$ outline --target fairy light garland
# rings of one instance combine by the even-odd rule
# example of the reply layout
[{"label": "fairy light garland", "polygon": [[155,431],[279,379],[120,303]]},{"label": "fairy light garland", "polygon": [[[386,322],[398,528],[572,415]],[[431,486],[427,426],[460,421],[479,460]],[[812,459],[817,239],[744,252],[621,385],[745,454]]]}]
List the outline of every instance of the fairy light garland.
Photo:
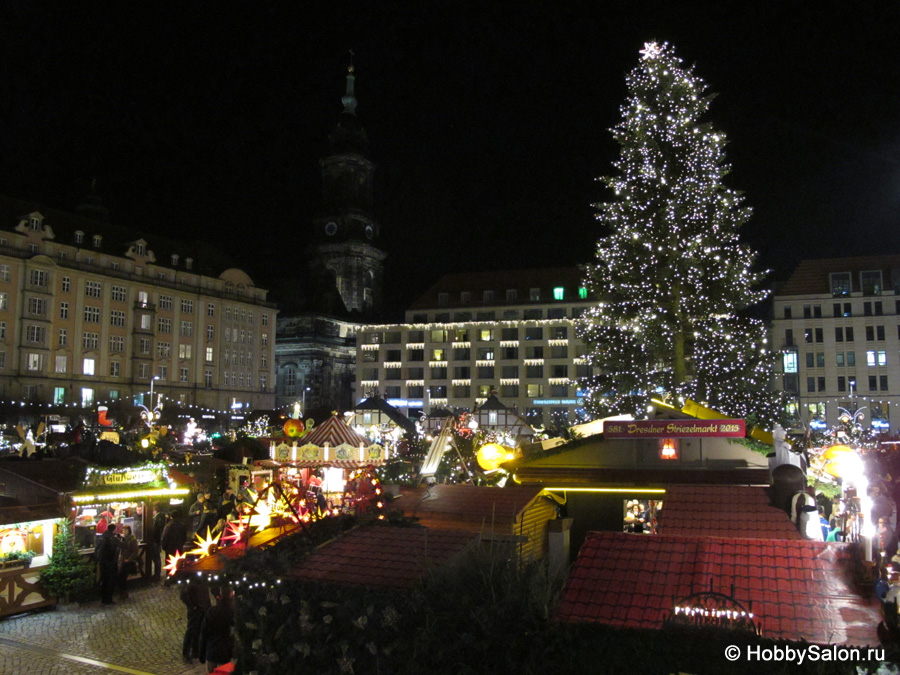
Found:
[{"label": "fairy light garland", "polygon": [[587,267],[585,286],[597,301],[576,324],[576,333],[589,348],[586,360],[597,373],[582,382],[592,413],[598,416],[627,413],[644,418],[649,398],[659,391],[706,402],[712,407],[739,418],[754,414],[768,422],[780,414],[780,395],[769,388],[775,359],[764,322],[740,317],[740,311],[765,299],[768,291],[758,288],[764,274],[751,271],[756,254],[739,240],[738,230],[751,216],[739,193],[723,185],[729,169],[724,153],[726,138],[702,120],[712,98],[692,68],[684,69],[669,44],[647,43],[638,66],[627,77],[629,95],[621,110],[623,119],[611,132],[620,145],[620,155],[614,165],[619,174],[601,179],[615,194],[615,200],[597,205],[598,217],[612,232],[597,243],[595,262]]}]

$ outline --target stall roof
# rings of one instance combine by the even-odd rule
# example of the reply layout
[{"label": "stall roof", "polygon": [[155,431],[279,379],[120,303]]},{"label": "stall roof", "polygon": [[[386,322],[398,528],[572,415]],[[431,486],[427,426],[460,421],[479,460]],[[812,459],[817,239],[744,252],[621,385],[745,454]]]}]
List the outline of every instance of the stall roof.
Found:
[{"label": "stall roof", "polygon": [[672,485],[665,490],[664,503],[659,522],[659,532],[666,535],[738,537],[742,538],[802,540],[802,536],[785,511],[771,505],[766,488],[759,487],[704,485]]},{"label": "stall roof", "polygon": [[336,416],[332,416],[320,425],[316,427],[302,439],[302,443],[324,447],[326,443],[332,447],[344,444],[352,446],[369,445],[368,441],[357,433]]},{"label": "stall roof", "polygon": [[[882,618],[879,602],[856,591],[853,578],[853,551],[850,545],[824,542],[626,534],[609,532],[589,532],[569,575],[556,616],[560,621],[572,623],[599,623],[622,628],[659,629],[678,601],[700,591],[712,590],[732,596],[755,615],[764,637],[822,644],[878,645],[877,627]],[[719,517],[708,513],[698,517]]]},{"label": "stall roof", "polygon": [[479,539],[476,533],[431,529],[423,527],[401,527],[382,525],[357,528],[320,547],[287,575],[309,581],[343,585],[390,588],[412,588],[428,570],[445,565]]},{"label": "stall roof", "polygon": [[358,404],[354,409],[356,411],[376,411],[385,415],[398,426],[411,433],[415,433],[415,423],[379,396],[373,396]]},{"label": "stall roof", "polygon": [[520,515],[538,496],[544,489],[540,486],[514,486],[501,488],[484,486],[460,485],[435,485],[430,487],[402,491],[402,498],[394,503],[394,507],[398,508],[407,516],[415,516],[423,520],[430,519],[446,519],[473,524],[480,527],[482,523],[509,524],[516,522]]},{"label": "stall roof", "polygon": [[56,459],[51,458],[40,460],[6,461],[0,462],[0,473],[7,472],[46,488],[50,489],[57,493],[71,492],[78,489],[82,486],[88,464],[85,460],[78,458]]},{"label": "stall roof", "polygon": [[0,508],[0,526],[17,524],[43,520],[49,520],[62,518],[66,515],[60,505],[56,503],[46,503],[48,504],[20,505]]}]

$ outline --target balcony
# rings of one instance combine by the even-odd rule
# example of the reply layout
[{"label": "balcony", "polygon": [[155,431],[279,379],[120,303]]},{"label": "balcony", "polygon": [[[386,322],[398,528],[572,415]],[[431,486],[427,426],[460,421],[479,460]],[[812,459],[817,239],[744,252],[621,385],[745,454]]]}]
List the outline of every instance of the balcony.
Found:
[{"label": "balcony", "polygon": [[135,301],[134,306],[134,310],[144,310],[152,312],[156,312],[156,305],[152,303],[140,301]]}]

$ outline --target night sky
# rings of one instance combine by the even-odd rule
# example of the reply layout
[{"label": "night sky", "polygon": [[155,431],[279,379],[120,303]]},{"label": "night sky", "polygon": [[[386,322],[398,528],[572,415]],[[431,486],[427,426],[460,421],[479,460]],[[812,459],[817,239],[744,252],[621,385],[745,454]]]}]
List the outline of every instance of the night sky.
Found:
[{"label": "night sky", "polygon": [[86,195],[93,178],[116,224],[156,230],[175,238],[216,240],[262,285],[299,275],[320,188],[318,163],[340,108],[349,48],[355,52],[358,115],[370,138],[369,156],[376,164],[377,212],[388,254],[386,295],[391,307],[401,307],[445,272],[572,264],[589,260],[600,231],[591,203],[606,198],[595,178],[609,172],[618,149],[609,135],[625,97],[625,74],[637,64],[644,41],[669,41],[717,95],[708,119],[729,137],[730,186],[743,191],[756,214],[742,232],[775,280],[785,278],[799,258],[900,251],[900,78],[895,57],[900,15],[896,3],[598,2],[379,2],[111,3],[42,3],[8,0],[0,4],[0,193],[70,210]]}]

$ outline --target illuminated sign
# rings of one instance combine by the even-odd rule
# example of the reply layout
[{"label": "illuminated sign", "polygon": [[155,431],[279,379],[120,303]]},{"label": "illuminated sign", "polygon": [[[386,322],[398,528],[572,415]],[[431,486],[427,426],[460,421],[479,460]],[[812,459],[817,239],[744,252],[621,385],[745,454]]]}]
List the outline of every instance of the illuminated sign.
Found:
[{"label": "illuminated sign", "polygon": [[129,471],[101,474],[99,481],[101,485],[136,484],[151,483],[159,479],[159,472],[153,470],[143,469]]},{"label": "illuminated sign", "polygon": [[584,405],[584,399],[579,397],[580,398],[564,399],[532,399],[532,405]]},{"label": "illuminated sign", "polygon": [[712,437],[742,437],[746,435],[745,423],[744,419],[719,419],[715,420],[653,420],[631,421],[605,421],[603,434],[607,438],[671,438]]},{"label": "illuminated sign", "polygon": [[424,400],[402,399],[386,399],[388,404],[394,407],[424,407]]}]

